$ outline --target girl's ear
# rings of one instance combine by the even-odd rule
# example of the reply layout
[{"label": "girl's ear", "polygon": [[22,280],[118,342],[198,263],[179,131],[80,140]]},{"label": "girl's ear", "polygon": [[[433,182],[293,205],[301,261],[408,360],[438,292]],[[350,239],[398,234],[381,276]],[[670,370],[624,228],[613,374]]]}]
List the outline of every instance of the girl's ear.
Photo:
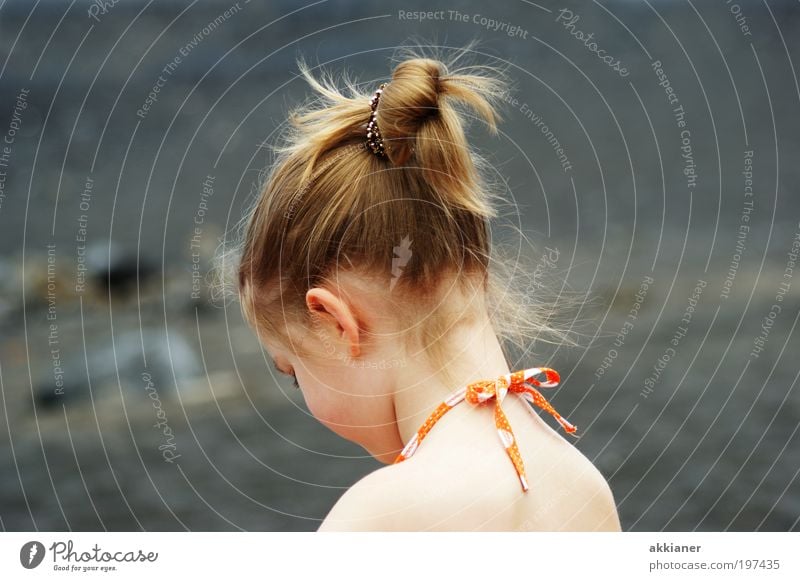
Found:
[{"label": "girl's ear", "polygon": [[358,357],[360,353],[360,340],[358,324],[356,319],[348,304],[325,288],[315,287],[308,290],[306,296],[307,307],[313,316],[318,316],[335,327],[338,338],[348,342],[350,357]]}]

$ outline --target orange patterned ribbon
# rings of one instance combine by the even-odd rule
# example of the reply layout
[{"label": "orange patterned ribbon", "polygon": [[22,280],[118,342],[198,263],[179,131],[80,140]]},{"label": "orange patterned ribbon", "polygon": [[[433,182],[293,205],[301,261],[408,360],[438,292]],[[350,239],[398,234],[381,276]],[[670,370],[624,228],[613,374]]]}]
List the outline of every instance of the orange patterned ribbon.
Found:
[{"label": "orange patterned ribbon", "polygon": [[[448,411],[465,399],[476,406],[495,398],[495,422],[498,434],[517,472],[524,492],[529,489],[521,456],[509,422],[501,406],[503,400],[509,391],[516,393],[549,413],[557,420],[567,433],[573,434],[578,429],[561,416],[534,386],[549,388],[557,386],[560,380],[559,374],[553,369],[542,367],[516,371],[499,377],[495,380],[481,380],[471,383],[440,404],[428,418],[394,461],[394,465],[412,456],[421,442],[436,422]],[[533,377],[544,373],[547,381],[541,382]]]}]

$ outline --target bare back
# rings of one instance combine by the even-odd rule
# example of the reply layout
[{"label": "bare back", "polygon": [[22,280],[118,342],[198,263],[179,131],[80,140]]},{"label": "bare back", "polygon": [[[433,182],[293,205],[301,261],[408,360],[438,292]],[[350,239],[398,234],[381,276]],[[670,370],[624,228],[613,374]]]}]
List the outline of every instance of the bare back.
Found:
[{"label": "bare back", "polygon": [[[377,527],[390,530],[429,531],[582,531],[621,530],[612,494],[602,474],[581,452],[552,429],[523,401],[509,396],[502,406],[513,428],[524,464],[530,490],[524,493],[512,464],[494,430],[491,407],[462,411],[461,419],[472,413],[469,422],[444,416],[420,444],[414,456],[406,461],[379,469],[350,496],[363,494],[362,500],[379,519]],[[489,428],[476,433],[475,426],[484,424]],[[466,438],[463,429],[473,430]]]}]

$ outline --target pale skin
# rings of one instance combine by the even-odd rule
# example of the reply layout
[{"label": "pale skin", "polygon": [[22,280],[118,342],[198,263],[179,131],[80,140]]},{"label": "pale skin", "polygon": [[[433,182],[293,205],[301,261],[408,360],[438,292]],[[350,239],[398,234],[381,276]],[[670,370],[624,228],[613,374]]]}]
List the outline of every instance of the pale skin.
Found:
[{"label": "pale skin", "polygon": [[[485,316],[472,317],[450,333],[448,340],[456,348],[448,366],[456,381],[446,384],[436,376],[421,353],[405,344],[379,292],[341,276],[336,289],[317,287],[308,290],[305,303],[313,316],[314,328],[292,330],[292,336],[313,354],[300,358],[290,349],[282,348],[265,337],[260,337],[279,371],[296,377],[310,412],[324,425],[345,439],[358,444],[386,466],[362,478],[341,497],[319,527],[318,531],[522,531],[526,530],[621,531],[613,495],[604,477],[572,443],[565,440],[522,399],[509,393],[502,405],[517,439],[531,489],[523,492],[515,471],[494,429],[494,400],[477,407],[464,401],[444,415],[424,439],[413,457],[392,465],[400,451],[432,412],[444,399],[469,382],[511,372],[495,333]],[[394,363],[383,368],[369,364],[382,361]]]}]

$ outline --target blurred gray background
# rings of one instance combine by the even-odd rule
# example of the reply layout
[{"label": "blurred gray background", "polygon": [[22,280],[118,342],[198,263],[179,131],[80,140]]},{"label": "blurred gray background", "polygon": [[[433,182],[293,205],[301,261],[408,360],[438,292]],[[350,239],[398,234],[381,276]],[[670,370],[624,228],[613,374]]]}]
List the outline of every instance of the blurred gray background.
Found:
[{"label": "blurred gray background", "polygon": [[[562,384],[549,398],[583,433],[576,444],[610,480],[625,530],[799,530],[800,415],[797,251],[800,238],[798,78],[800,6],[797,1],[443,2],[137,1],[113,2],[0,0],[0,404],[0,526],[5,530],[314,530],[343,491],[380,465],[360,448],[338,438],[311,418],[298,391],[272,375],[254,335],[243,323],[236,303],[211,303],[206,278],[214,250],[243,212],[271,158],[267,148],[291,105],[309,94],[295,67],[297,56],[373,87],[389,78],[394,50],[414,38],[444,47],[458,47],[477,37],[476,59],[506,62],[517,86],[497,138],[474,126],[471,135],[507,186],[506,205],[494,231],[498,239],[515,246],[542,279],[594,297],[582,308],[563,311],[584,333],[581,348],[538,346],[520,356],[518,368],[546,364],[561,371]],[[605,50],[628,74],[604,63],[593,50]],[[408,13],[437,10],[436,19],[421,21]]]}]

